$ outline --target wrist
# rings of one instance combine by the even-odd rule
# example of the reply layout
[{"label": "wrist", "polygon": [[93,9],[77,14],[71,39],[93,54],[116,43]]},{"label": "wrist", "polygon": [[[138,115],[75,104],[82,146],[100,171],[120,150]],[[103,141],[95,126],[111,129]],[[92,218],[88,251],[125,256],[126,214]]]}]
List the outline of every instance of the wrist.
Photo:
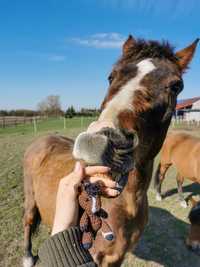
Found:
[{"label": "wrist", "polygon": [[77,224],[78,218],[78,211],[79,207],[76,199],[74,200],[68,195],[69,196],[65,198],[65,202],[62,202],[62,205],[58,206],[56,206],[56,210],[54,220],[52,231],[52,235],[53,235],[59,232],[63,231],[67,229],[71,226],[75,226]]}]

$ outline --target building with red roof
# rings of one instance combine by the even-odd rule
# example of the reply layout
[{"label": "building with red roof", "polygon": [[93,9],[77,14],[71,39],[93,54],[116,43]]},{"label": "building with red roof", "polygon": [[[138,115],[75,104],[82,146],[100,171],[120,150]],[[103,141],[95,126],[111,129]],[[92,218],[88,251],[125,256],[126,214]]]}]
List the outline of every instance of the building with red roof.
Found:
[{"label": "building with red roof", "polygon": [[193,104],[199,100],[200,100],[200,97],[193,97],[195,98],[191,98],[178,101],[177,105],[176,106],[176,110],[189,109],[191,109]]},{"label": "building with red roof", "polygon": [[176,106],[176,112],[175,117],[177,117],[183,119],[187,121],[200,121],[200,97],[193,97],[195,98],[191,98],[178,101],[177,105]]}]

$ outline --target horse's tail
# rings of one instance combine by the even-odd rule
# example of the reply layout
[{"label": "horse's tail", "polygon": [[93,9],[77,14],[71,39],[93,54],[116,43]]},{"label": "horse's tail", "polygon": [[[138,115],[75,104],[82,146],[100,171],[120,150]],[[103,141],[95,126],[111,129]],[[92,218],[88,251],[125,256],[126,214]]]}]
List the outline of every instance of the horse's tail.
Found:
[{"label": "horse's tail", "polygon": [[160,177],[159,179],[160,175],[161,163],[159,163],[154,176],[154,188],[157,189],[160,179]]},{"label": "horse's tail", "polygon": [[31,234],[33,234],[37,229],[41,221],[40,213],[36,204],[35,196],[33,186],[33,180],[31,175],[27,174],[26,170],[24,170],[24,194],[25,198],[24,205],[24,225],[30,225],[31,229]]},{"label": "horse's tail", "polygon": [[38,208],[37,207],[34,194],[32,177],[24,169],[24,194],[25,198],[24,205],[24,214],[23,218],[24,230],[24,249],[23,266],[31,266],[29,267],[35,266],[35,264],[38,258],[37,256],[33,256],[32,251],[32,244],[31,237],[33,233],[35,233],[38,228],[39,225],[41,220]]}]

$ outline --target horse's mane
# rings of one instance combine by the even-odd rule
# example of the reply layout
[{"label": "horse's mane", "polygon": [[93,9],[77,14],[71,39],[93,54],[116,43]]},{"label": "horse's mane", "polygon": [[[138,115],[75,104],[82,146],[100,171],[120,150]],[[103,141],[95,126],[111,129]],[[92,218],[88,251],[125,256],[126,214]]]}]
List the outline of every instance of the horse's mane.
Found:
[{"label": "horse's mane", "polygon": [[117,63],[122,63],[128,61],[135,61],[142,60],[146,58],[152,58],[167,59],[174,62],[177,62],[177,57],[176,57],[174,52],[174,48],[169,42],[164,40],[160,42],[152,40],[147,41],[143,39],[136,39],[133,47],[124,55],[122,57]]}]

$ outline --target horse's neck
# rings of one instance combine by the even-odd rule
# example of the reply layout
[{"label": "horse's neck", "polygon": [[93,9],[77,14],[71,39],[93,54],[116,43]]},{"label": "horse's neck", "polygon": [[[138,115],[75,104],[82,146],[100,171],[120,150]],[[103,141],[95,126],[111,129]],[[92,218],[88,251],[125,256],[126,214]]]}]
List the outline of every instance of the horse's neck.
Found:
[{"label": "horse's neck", "polygon": [[[122,194],[123,199],[125,203],[125,208],[128,214],[132,215],[137,214],[138,209],[142,203],[145,196],[146,199],[146,194],[151,180],[153,168],[153,161],[155,157],[159,151],[162,145],[166,135],[170,120],[164,125],[158,129],[152,126],[151,128],[147,128],[144,123],[140,123],[136,118],[135,121],[130,118],[129,123],[129,128],[136,131],[138,134],[139,140],[139,144],[137,148],[136,146],[135,152],[134,159],[136,163],[135,169],[131,172],[130,172],[127,184]],[[138,127],[133,127],[134,123]]]},{"label": "horse's neck", "polygon": [[127,184],[122,195],[123,199],[125,203],[126,210],[129,215],[133,216],[137,214],[138,209],[142,203],[144,197],[146,197],[146,193],[149,186],[152,174],[153,164],[153,160],[146,162],[143,166],[139,166],[129,173],[129,176]]}]

